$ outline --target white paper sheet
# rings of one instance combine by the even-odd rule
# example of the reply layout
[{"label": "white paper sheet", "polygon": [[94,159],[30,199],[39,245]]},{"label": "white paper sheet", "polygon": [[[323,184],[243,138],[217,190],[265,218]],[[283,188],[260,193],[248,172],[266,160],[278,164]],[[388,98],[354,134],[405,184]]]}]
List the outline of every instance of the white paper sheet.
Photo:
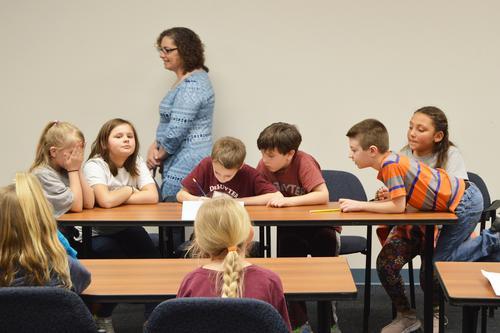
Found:
[{"label": "white paper sheet", "polygon": [[496,296],[500,296],[500,273],[492,272],[488,272],[484,270],[481,270],[482,274],[487,278],[492,286]]},{"label": "white paper sheet", "polygon": [[182,208],[182,212],[181,219],[184,220],[193,221],[195,218],[198,210],[203,202],[202,200],[198,200],[196,201],[183,201]]},{"label": "white paper sheet", "polygon": [[[199,209],[202,204],[203,204],[204,200],[199,200],[195,201],[183,201],[182,208],[182,212],[181,219],[183,220],[192,221],[194,220]],[[242,206],[244,206],[244,204],[241,200],[237,202]]]}]

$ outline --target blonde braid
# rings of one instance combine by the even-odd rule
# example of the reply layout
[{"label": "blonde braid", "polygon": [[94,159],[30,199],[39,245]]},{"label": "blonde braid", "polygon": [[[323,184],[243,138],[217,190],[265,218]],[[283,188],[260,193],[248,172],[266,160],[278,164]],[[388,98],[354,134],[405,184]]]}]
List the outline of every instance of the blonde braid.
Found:
[{"label": "blonde braid", "polygon": [[240,279],[242,270],[243,270],[241,259],[237,251],[229,251],[226,256],[223,262],[223,273],[222,280],[223,282],[221,290],[222,292],[221,297],[241,297],[242,293]]}]

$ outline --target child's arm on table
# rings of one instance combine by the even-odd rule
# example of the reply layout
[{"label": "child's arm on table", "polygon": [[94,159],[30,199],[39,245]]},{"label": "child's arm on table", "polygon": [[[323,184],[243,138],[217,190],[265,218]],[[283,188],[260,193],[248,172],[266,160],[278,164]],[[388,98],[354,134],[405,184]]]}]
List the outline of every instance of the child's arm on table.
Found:
[{"label": "child's arm on table", "polygon": [[379,213],[401,213],[405,211],[406,205],[406,200],[405,196],[400,196],[391,200],[377,201],[365,202],[367,201],[360,201],[348,199],[339,199],[340,207],[343,212],[350,212],[363,211]]},{"label": "child's arm on table", "polygon": [[325,204],[329,201],[329,193],[326,184],[322,183],[314,188],[311,192],[299,196],[285,197],[277,197],[270,199],[266,206],[278,207],[297,206],[309,205]]}]

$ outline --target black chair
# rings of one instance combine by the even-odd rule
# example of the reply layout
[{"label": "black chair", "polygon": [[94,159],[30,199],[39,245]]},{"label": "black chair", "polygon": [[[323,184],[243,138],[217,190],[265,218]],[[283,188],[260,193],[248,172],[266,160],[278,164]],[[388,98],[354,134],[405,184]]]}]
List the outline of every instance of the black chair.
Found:
[{"label": "black chair", "polygon": [[165,332],[188,333],[194,332],[201,333],[231,333],[235,332],[244,333],[260,332],[265,333],[287,333],[288,329],[281,316],[274,307],[267,303],[259,300],[246,298],[178,298],[165,301],[156,307],[145,326],[144,333],[156,333]]},{"label": "black chair", "polygon": [[485,183],[482,178],[478,175],[472,172],[468,172],[469,181],[473,182],[480,190],[483,197],[484,207],[482,215],[480,220],[481,226],[481,230],[485,229],[486,225],[486,221],[490,220],[492,223],[496,217],[496,211],[500,206],[500,200],[494,200],[492,203],[489,193],[488,189]]},{"label": "black chair", "polygon": [[[491,198],[486,184],[482,178],[477,174],[472,172],[467,172],[469,181],[473,182],[479,189],[483,197],[483,211],[480,220],[480,231],[484,230],[486,226],[486,222],[489,220],[492,222],[496,219],[496,210],[500,208],[500,200],[495,200],[491,203]],[[484,333],[487,331],[487,307],[483,306],[481,312],[481,332]],[[489,307],[489,316],[493,318],[494,312],[494,307]]]},{"label": "black chair", "polygon": [[[365,269],[364,312],[363,323],[363,332],[367,332],[370,309],[371,273],[371,249],[372,227],[367,225],[367,234],[366,238],[359,236],[340,236],[340,255],[344,255],[356,253],[361,253],[366,256]],[[348,172],[335,170],[322,170],[322,174],[329,192],[329,201],[337,201],[341,198],[345,198],[363,201],[367,200],[366,192],[358,178],[354,175]]]},{"label": "black chair", "polygon": [[0,290],[0,332],[27,332],[98,332],[91,314],[81,299],[77,294],[62,288],[50,287],[2,287]]}]

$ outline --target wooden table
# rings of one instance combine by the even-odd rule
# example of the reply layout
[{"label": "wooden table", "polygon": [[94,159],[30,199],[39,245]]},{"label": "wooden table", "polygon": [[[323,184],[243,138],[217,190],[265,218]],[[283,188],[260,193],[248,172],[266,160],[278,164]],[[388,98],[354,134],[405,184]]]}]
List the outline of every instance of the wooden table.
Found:
[{"label": "wooden table", "polygon": [[[88,301],[99,302],[159,302],[175,297],[181,282],[185,275],[207,261],[195,259],[111,259],[107,260],[82,260],[83,265],[88,268],[92,275],[91,285],[81,294]],[[317,257],[315,258],[251,258],[250,262],[269,269],[278,274],[282,281],[285,295],[288,300],[295,300],[318,301],[319,332],[329,332],[330,328],[329,318],[330,304],[331,300],[351,300],[357,298],[357,291],[346,259],[342,257]]]},{"label": "wooden table", "polygon": [[500,305],[500,296],[496,296],[489,281],[482,275],[481,269],[492,272],[500,273],[500,262],[435,262],[436,270],[445,297],[451,305],[461,306],[463,314],[462,323],[462,332],[476,332],[477,324],[477,314],[480,306]]},{"label": "wooden table", "polygon": [[[370,231],[372,226],[381,224],[426,225],[425,264],[425,281],[432,281],[433,269],[432,260],[434,249],[434,224],[452,224],[456,222],[456,216],[451,213],[424,212],[393,214],[384,214],[364,212],[346,213],[337,212],[319,213],[310,213],[309,210],[320,209],[338,208],[338,203],[332,202],[324,205],[273,208],[262,206],[247,206],[246,208],[254,225],[267,227],[274,226],[329,226],[352,225],[367,225]],[[152,205],[127,205],[108,209],[96,208],[78,213],[65,214],[58,218],[59,223],[64,226],[84,226],[84,244],[90,244],[91,240],[90,226],[163,226],[167,227],[178,226],[192,226],[194,221],[181,221],[182,204],[178,203],[160,203]],[[429,282],[424,289],[424,327],[426,332],[432,332],[433,305],[432,300],[433,285]],[[364,332],[368,332],[368,324],[370,305],[370,287],[371,279],[370,270],[366,271],[365,278],[365,287]],[[371,262],[371,232],[367,240],[367,247],[368,251],[367,260]],[[270,241],[269,227],[265,240],[268,245]]]}]

